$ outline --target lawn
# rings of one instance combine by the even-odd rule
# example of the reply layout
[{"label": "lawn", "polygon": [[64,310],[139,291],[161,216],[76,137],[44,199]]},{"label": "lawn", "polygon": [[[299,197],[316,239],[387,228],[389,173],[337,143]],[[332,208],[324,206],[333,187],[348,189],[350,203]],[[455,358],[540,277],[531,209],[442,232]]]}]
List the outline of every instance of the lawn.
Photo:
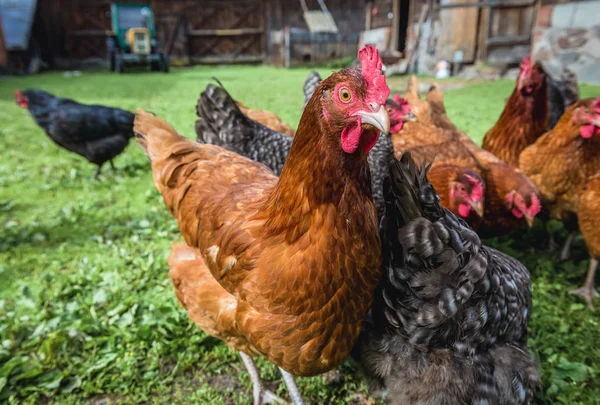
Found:
[{"label": "lawn", "polygon": [[[60,72],[0,81],[0,242],[0,403],[41,404],[115,403],[190,404],[251,404],[251,384],[237,354],[196,328],[178,306],[167,272],[166,261],[171,241],[180,239],[177,228],[152,183],[148,161],[134,141],[116,161],[117,173],[105,167],[100,181],[91,181],[94,167],[79,157],[55,146],[14,101],[13,89],[36,87],[86,103],[106,104],[132,110],[138,106],[158,114],[184,134],[194,138],[195,104],[199,93],[215,74],[232,94],[249,106],[272,110],[295,127],[301,115],[302,85],[308,69],[285,70],[266,67],[174,68],[170,74],[139,73],[118,75],[101,72],[83,72],[81,76],[65,77]],[[533,230],[516,238],[487,241],[521,259],[532,273],[534,297],[529,346],[540,362],[545,385],[536,399],[536,403],[593,404],[600,398],[600,316],[567,291],[582,285],[589,260],[582,239],[576,239],[571,262],[559,263],[545,250],[546,234],[540,223]],[[498,117],[514,85],[509,80],[478,84],[446,92],[446,104],[450,118],[478,142]],[[342,367],[342,376],[331,383],[319,378],[299,378],[299,385],[308,403],[368,403],[367,389],[356,370],[349,362]],[[287,393],[275,367],[260,359],[260,368],[270,387],[287,399]],[[600,87],[582,86],[583,96],[600,96]],[[405,78],[390,79],[392,90],[404,90]],[[558,227],[559,242],[567,233]]]}]

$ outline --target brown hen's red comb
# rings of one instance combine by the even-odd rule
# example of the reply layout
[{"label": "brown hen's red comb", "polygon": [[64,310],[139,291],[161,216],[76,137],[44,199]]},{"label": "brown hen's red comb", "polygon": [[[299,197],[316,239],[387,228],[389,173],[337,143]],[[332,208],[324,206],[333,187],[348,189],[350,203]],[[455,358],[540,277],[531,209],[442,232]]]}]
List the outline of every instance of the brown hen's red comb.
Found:
[{"label": "brown hen's red comb", "polygon": [[527,74],[528,76],[530,69],[531,71],[531,56],[528,56],[523,58],[520,65],[520,70],[521,68],[522,72]]},{"label": "brown hen's red comb", "polygon": [[367,101],[373,101],[378,104],[383,105],[391,92],[386,82],[386,79],[382,71],[382,61],[376,48],[372,45],[367,45],[359,51],[358,55],[361,66],[361,72],[364,79],[367,83]]}]

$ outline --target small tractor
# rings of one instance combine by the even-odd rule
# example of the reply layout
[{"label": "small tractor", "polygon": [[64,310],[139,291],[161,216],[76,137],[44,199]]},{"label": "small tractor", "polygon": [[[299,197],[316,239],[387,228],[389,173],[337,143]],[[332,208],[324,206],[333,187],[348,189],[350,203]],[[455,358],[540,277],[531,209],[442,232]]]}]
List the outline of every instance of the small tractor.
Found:
[{"label": "small tractor", "polygon": [[145,66],[150,65],[152,71],[161,71],[165,73],[169,71],[169,58],[161,50],[159,42],[156,38],[156,32],[152,10],[147,5],[125,4],[112,3],[111,8],[111,15],[112,31],[108,33],[107,44],[108,59],[110,70],[119,73],[123,72],[127,66]]}]

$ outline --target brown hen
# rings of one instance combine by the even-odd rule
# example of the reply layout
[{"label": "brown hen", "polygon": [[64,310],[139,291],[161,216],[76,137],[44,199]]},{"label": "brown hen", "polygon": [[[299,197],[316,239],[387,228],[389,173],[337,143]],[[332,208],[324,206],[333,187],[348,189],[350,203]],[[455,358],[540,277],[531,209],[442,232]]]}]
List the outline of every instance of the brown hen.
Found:
[{"label": "brown hen", "polygon": [[593,309],[593,298],[597,298],[600,296],[594,287],[595,274],[600,258],[600,172],[589,179],[580,200],[578,212],[579,225],[590,255],[590,264],[585,284],[582,288],[572,291],[572,293],[584,296],[589,306]]},{"label": "brown hen", "polygon": [[432,122],[435,126],[454,132],[461,132],[450,120],[447,115],[444,103],[443,93],[440,87],[437,83],[432,83],[426,96],[426,101],[429,105],[429,109]]},{"label": "brown hen", "polygon": [[600,171],[600,98],[594,99],[589,98],[577,102],[566,111],[553,130],[540,137],[537,142],[525,149],[520,157],[520,166],[522,171],[529,176],[539,189],[544,202],[548,208],[551,217],[565,222],[569,230],[574,231],[574,219],[578,214],[580,200],[589,179]]},{"label": "brown hen", "polygon": [[519,155],[526,147],[534,143],[547,129],[548,122],[547,79],[545,72],[537,62],[533,67],[530,57],[523,59],[520,67],[520,71],[516,86],[507,102],[502,114],[496,123],[486,134],[483,141],[483,148],[491,152],[514,168],[519,168]]},{"label": "brown hen", "polygon": [[152,164],[154,182],[186,241],[186,246],[175,245],[170,259],[171,273],[179,298],[193,319],[208,333],[222,339],[235,350],[240,350],[254,385],[254,401],[259,403],[267,398],[250,356],[260,354],[279,366],[295,404],[303,403],[291,375],[316,375],[336,367],[346,358],[359,334],[379,279],[381,257],[375,209],[371,196],[367,154],[380,133],[389,131],[389,119],[384,105],[389,91],[381,71],[381,61],[374,47],[368,46],[359,52],[361,70],[347,69],[332,75],[321,83],[304,112],[280,179],[264,166],[214,145],[201,145],[181,136],[162,120],[138,109],[134,129]]}]

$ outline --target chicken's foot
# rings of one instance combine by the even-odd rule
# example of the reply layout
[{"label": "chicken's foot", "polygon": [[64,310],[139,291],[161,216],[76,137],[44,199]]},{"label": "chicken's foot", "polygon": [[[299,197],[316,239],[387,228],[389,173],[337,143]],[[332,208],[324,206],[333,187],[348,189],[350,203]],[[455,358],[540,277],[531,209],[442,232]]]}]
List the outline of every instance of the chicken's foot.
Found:
[{"label": "chicken's foot", "polygon": [[594,310],[593,301],[594,298],[599,298],[600,295],[594,287],[594,283],[595,275],[598,265],[598,259],[592,258],[590,261],[590,265],[589,269],[584,286],[578,289],[570,291],[571,294],[579,295],[583,296],[591,310]]},{"label": "chicken's foot", "polygon": [[264,404],[273,403],[285,404],[286,402],[277,396],[272,392],[265,389],[255,364],[250,356],[240,351],[240,355],[246,368],[248,372],[253,385],[253,391],[254,405],[260,405]]},{"label": "chicken's foot", "polygon": [[561,261],[565,261],[569,260],[570,256],[571,246],[574,239],[576,235],[576,232],[570,232],[561,250],[559,258]]},{"label": "chicken's foot", "polygon": [[279,367],[279,369],[283,377],[285,383],[288,389],[289,394],[294,404],[295,405],[304,405],[304,403],[301,395],[295,381],[295,377],[293,375]]}]

